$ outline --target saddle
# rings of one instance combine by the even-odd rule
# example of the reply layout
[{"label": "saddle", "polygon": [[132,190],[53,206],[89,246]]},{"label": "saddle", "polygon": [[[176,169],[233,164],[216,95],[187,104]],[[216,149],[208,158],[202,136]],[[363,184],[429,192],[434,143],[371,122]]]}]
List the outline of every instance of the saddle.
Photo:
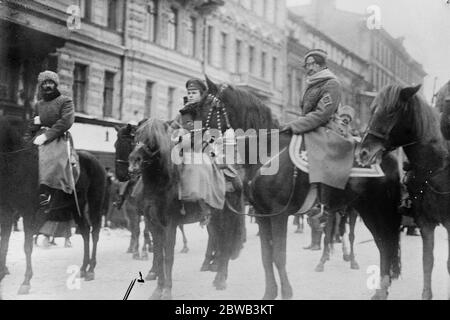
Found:
[{"label": "saddle", "polygon": [[[308,160],[307,153],[303,139],[303,135],[294,135],[291,140],[289,148],[289,154],[291,160],[298,169],[305,173],[309,173],[308,166]],[[379,164],[374,164],[366,167],[359,165],[355,160],[353,166],[351,170],[350,177],[371,177],[373,178],[384,177],[384,173]],[[303,204],[301,208],[298,212],[298,214],[304,214],[311,210],[312,207],[317,203],[318,193],[318,189],[317,184],[312,184]]]}]

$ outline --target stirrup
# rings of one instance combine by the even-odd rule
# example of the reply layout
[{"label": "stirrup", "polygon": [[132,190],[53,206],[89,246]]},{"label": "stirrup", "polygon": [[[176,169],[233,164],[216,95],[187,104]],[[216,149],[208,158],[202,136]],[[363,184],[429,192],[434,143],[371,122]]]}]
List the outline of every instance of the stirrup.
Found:
[{"label": "stirrup", "polygon": [[51,194],[47,195],[48,194],[40,194],[40,206],[42,207],[46,206],[51,202],[51,198],[52,198]]},{"label": "stirrup", "polygon": [[304,201],[302,206],[298,212],[298,214],[304,214],[311,210],[315,204],[317,199],[318,193],[318,188],[317,184],[312,184],[309,189],[308,193]]}]

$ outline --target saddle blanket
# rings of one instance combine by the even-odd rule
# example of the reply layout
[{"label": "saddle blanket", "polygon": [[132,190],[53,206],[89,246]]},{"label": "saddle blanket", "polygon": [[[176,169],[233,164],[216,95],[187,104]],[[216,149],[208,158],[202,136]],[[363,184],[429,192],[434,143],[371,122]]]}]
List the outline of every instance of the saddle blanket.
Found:
[{"label": "saddle blanket", "polygon": [[[303,172],[308,173],[308,167],[307,154],[305,150],[301,150],[303,138],[303,135],[293,135],[289,148],[290,157],[293,163]],[[354,162],[354,166],[351,171],[350,177],[372,177],[374,178],[379,177],[383,177],[384,173],[379,164],[374,164],[369,167],[363,167]]]}]

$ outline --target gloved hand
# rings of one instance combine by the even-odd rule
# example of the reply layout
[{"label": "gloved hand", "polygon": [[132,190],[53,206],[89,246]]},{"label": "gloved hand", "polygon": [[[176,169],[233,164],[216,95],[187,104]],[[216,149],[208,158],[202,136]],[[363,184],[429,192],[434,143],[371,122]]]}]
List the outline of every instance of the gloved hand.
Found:
[{"label": "gloved hand", "polygon": [[39,116],[35,116],[37,117],[34,117],[34,124],[37,125],[41,125],[42,124]]},{"label": "gloved hand", "polygon": [[47,138],[45,134],[42,134],[35,138],[36,139],[32,142],[36,145],[40,146],[44,144],[47,140]]},{"label": "gloved hand", "polygon": [[285,126],[284,126],[280,129],[280,133],[286,132],[284,133],[290,133],[292,134],[293,132],[292,127],[288,125]]}]

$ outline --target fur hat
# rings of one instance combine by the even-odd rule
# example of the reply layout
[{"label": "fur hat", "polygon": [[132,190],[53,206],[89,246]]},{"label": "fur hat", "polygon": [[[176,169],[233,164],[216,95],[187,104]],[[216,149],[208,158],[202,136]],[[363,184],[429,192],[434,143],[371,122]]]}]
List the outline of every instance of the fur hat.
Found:
[{"label": "fur hat", "polygon": [[355,110],[350,106],[347,105],[340,107],[339,112],[339,116],[341,116],[345,115],[349,116],[352,120],[353,122],[355,115]]},{"label": "fur hat", "polygon": [[312,49],[307,52],[304,58],[305,63],[307,59],[307,58],[311,56],[311,55],[315,55],[320,56],[326,60],[328,55],[326,51],[321,49]]},{"label": "fur hat", "polygon": [[198,90],[202,93],[206,91],[207,90],[206,86],[202,80],[196,78],[192,78],[186,82],[186,89],[189,90]]},{"label": "fur hat", "polygon": [[48,70],[39,74],[38,79],[39,86],[40,84],[41,86],[43,82],[47,80],[49,80],[53,81],[56,85],[57,87],[59,84],[59,77],[57,73]]}]

